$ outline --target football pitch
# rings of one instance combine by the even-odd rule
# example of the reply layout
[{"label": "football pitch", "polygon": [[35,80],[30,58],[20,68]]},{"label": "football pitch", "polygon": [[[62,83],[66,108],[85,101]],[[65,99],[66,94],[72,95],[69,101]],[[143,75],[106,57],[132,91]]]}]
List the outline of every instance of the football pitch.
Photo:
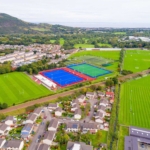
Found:
[{"label": "football pitch", "polygon": [[150,128],[150,121],[149,117],[150,113],[150,85],[149,87],[150,80],[150,76],[147,76],[140,79],[135,80],[126,82],[127,83],[123,83],[121,87],[120,100],[119,119],[119,123],[125,125],[131,125],[141,127]]},{"label": "football pitch", "polygon": [[145,70],[147,70],[150,66],[150,51],[142,50],[128,50],[125,52],[124,63],[123,69],[125,70],[129,70],[135,72],[139,72]]},{"label": "football pitch", "polygon": [[24,73],[14,72],[15,73],[3,74],[5,75],[0,75],[0,103],[6,103],[10,106],[15,103],[16,104],[22,103],[28,100],[34,99],[37,98],[51,94],[52,92],[48,90],[48,89],[41,85],[39,85],[36,83],[25,74]]},{"label": "football pitch", "polygon": [[78,64],[80,65],[75,65],[68,67],[74,70],[87,75],[91,77],[96,78],[96,77],[111,73],[112,72],[101,68],[100,68],[87,64]]}]

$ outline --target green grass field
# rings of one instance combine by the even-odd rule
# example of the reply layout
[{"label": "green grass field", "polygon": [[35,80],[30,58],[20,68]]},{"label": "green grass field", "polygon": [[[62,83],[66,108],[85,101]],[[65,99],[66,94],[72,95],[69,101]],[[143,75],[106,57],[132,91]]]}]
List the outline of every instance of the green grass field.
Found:
[{"label": "green grass field", "polygon": [[61,46],[64,44],[65,40],[62,38],[61,39],[60,37],[59,42]]},{"label": "green grass field", "polygon": [[53,43],[57,40],[50,40],[51,43]]},{"label": "green grass field", "polygon": [[10,107],[13,103],[17,104],[22,103],[28,100],[34,99],[51,94],[52,92],[48,90],[48,89],[41,85],[39,85],[36,83],[25,74],[23,73],[13,72],[15,73],[4,74],[6,75],[0,75],[0,84],[1,88],[0,93],[0,102],[3,103],[7,103]]},{"label": "green grass field", "polygon": [[80,65],[69,67],[72,68],[74,70],[78,71],[79,72],[87,75],[93,77],[97,77],[105,74],[109,74],[110,73],[106,70],[102,70],[104,69],[99,68],[86,64],[80,64]]},{"label": "green grass field", "polygon": [[102,47],[107,48],[111,48],[113,47],[109,44],[102,43],[98,43],[99,46]]},{"label": "green grass field", "polygon": [[129,70],[135,72],[139,72],[145,70],[147,70],[150,66],[150,51],[140,50],[128,50],[125,52],[124,63],[123,69],[125,70]]},{"label": "green grass field", "polygon": [[69,57],[72,58],[83,56],[86,55],[92,56],[103,57],[109,59],[115,60],[119,60],[120,51],[81,51],[79,52],[74,54]]},{"label": "green grass field", "polygon": [[84,48],[94,48],[94,45],[90,44],[75,44],[74,47],[77,48],[81,48],[79,47]]},{"label": "green grass field", "polygon": [[149,107],[150,105],[150,85],[149,87],[150,80],[150,76],[135,80],[126,82],[127,83],[123,83],[121,87],[120,100],[119,118],[119,122],[120,124],[137,126],[140,127],[150,128],[150,121],[149,117],[150,111]]},{"label": "green grass field", "polygon": [[115,35],[126,35],[126,32],[114,32]]}]

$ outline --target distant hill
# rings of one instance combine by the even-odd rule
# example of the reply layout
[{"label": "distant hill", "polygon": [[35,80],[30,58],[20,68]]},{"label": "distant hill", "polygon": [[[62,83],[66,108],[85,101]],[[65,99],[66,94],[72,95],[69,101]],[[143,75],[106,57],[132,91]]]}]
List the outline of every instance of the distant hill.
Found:
[{"label": "distant hill", "polygon": [[71,27],[69,27],[58,25],[52,25],[44,23],[38,24],[29,23],[21,20],[17,18],[11,16],[7,14],[1,13],[0,14],[0,34],[33,34],[46,33],[50,34],[49,33],[53,34],[60,33],[58,34],[64,33],[62,34],[72,33],[79,30],[79,29]]}]

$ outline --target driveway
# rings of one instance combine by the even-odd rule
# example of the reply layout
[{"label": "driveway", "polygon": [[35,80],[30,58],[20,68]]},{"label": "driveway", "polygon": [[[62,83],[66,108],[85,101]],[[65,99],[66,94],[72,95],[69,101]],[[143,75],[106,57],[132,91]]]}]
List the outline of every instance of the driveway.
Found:
[{"label": "driveway", "polygon": [[50,121],[52,117],[51,116],[51,115],[46,107],[45,109],[44,107],[44,115],[48,117],[45,119],[43,119],[42,124],[39,125],[36,133],[32,140],[32,142],[29,147],[28,150],[36,150],[39,145],[38,141],[37,143],[38,136],[40,136],[41,135],[42,137],[46,129],[46,125],[47,121]]}]

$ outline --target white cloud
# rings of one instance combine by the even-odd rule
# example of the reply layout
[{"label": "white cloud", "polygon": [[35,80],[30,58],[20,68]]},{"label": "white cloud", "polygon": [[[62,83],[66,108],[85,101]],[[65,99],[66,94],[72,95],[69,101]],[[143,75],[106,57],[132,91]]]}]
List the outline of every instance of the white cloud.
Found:
[{"label": "white cloud", "polygon": [[142,22],[142,27],[145,23],[145,26],[150,25],[150,21],[149,17],[150,11],[149,7],[150,5],[150,0],[23,0],[25,1],[17,0],[0,0],[0,10],[1,12],[10,14],[26,21],[33,22],[61,22],[65,23],[70,22],[76,22],[76,25],[78,22],[87,23],[85,22],[92,23],[107,23],[110,27],[111,23],[124,25],[127,24],[131,26],[132,25],[140,25]]}]

